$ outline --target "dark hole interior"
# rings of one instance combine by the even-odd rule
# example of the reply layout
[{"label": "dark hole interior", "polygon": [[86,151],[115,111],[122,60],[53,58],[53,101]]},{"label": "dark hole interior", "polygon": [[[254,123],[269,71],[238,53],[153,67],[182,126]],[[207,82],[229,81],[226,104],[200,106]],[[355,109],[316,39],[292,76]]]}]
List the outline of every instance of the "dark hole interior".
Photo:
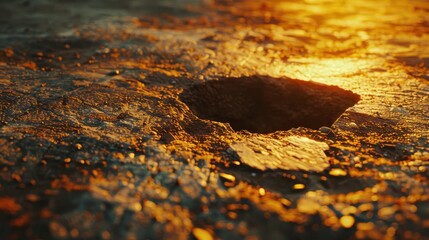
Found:
[{"label": "dark hole interior", "polygon": [[264,76],[251,76],[253,77],[223,78],[194,85],[184,91],[180,97],[199,118],[229,123],[234,130],[246,130],[256,133],[269,133],[281,130],[287,130],[297,127],[305,127],[313,129],[317,129],[323,126],[331,126],[340,115],[348,108],[356,104],[360,99],[359,95],[341,88],[317,83],[287,78],[275,78]]}]

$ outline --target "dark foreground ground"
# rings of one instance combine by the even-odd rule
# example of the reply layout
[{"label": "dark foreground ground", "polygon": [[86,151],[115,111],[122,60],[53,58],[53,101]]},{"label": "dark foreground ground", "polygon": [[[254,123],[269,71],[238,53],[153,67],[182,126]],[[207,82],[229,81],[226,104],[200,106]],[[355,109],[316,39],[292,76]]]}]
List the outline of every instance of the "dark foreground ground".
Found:
[{"label": "dark foreground ground", "polygon": [[328,0],[250,1],[207,0],[157,1],[47,0],[23,1],[0,2],[0,239],[429,239],[429,179],[429,6],[427,1],[332,1]]}]

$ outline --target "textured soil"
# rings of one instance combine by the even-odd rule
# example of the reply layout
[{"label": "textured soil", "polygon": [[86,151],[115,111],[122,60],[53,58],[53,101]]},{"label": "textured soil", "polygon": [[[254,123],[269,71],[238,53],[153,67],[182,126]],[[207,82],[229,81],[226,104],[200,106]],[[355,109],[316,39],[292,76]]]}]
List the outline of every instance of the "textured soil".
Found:
[{"label": "textured soil", "polygon": [[272,1],[186,0],[178,1],[114,0],[33,0],[29,1],[1,1],[0,9],[0,239],[429,239],[429,10],[427,1],[380,1],[276,0]]}]

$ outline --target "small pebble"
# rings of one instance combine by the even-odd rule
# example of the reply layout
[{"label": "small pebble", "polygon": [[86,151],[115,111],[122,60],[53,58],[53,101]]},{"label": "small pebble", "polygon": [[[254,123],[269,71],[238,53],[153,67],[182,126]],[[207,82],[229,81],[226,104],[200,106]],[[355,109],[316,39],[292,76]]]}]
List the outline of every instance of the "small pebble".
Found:
[{"label": "small pebble", "polygon": [[194,228],[192,231],[193,234],[196,239],[201,240],[213,240],[213,238],[212,236],[208,231],[201,228]]},{"label": "small pebble", "polygon": [[347,174],[348,173],[344,170],[339,168],[334,168],[329,171],[329,175],[334,176],[346,176]]},{"label": "small pebble", "polygon": [[333,131],[332,130],[332,129],[328,127],[322,126],[324,127],[320,127],[319,130],[321,132],[327,134]]},{"label": "small pebble", "polygon": [[220,173],[219,176],[224,179],[229,181],[233,182],[235,181],[235,177],[232,175],[224,173]]},{"label": "small pebble", "polygon": [[352,216],[342,216],[340,219],[340,223],[342,227],[346,228],[350,228],[354,225],[355,221],[354,217]]},{"label": "small pebble", "polygon": [[301,190],[305,188],[305,185],[303,184],[294,184],[293,187],[294,190]]},{"label": "small pebble", "polygon": [[120,71],[119,70],[115,70],[115,71],[110,72],[106,75],[111,76],[115,76],[120,74]]},{"label": "small pebble", "polygon": [[265,196],[266,192],[264,188],[259,188],[259,190],[258,191],[260,196]]}]

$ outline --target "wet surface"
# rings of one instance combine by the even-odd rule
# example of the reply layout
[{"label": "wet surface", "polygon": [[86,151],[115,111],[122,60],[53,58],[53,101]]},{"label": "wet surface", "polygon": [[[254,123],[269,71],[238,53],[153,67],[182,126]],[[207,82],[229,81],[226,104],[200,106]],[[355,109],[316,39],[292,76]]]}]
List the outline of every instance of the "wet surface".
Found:
[{"label": "wet surface", "polygon": [[[275,239],[414,239],[427,239],[429,222],[428,164],[429,156],[429,25],[427,1],[331,1],[327,0],[255,1],[69,1],[38,0],[1,2],[0,9],[0,219],[0,239]],[[308,90],[318,90],[301,101],[297,90],[293,112],[285,109],[291,101],[281,101],[289,95],[286,86],[295,82],[289,79],[304,80],[296,84]],[[279,117],[303,110],[302,118],[319,124],[294,123],[280,129],[269,110]],[[265,106],[250,108],[256,101],[254,95],[260,96]],[[237,114],[235,122],[221,117]],[[351,99],[340,105],[338,99]],[[208,92],[215,88],[223,91]]]}]

